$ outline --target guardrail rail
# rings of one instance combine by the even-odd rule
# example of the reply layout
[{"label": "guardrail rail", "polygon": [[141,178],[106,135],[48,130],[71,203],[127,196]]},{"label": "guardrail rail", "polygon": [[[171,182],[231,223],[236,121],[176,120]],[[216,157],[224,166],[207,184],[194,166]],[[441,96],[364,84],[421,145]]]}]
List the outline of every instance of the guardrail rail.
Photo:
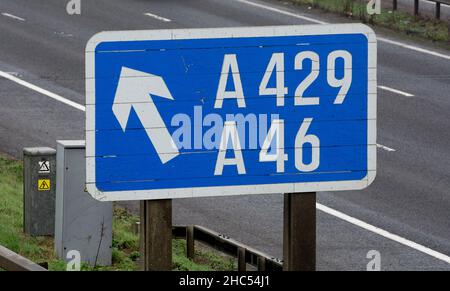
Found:
[{"label": "guardrail rail", "polygon": [[23,257],[4,247],[0,245],[0,269],[8,271],[48,271],[46,269],[24,257]]},{"label": "guardrail rail", "polygon": [[189,226],[173,226],[173,238],[186,238],[186,243],[187,257],[193,259],[195,255],[195,241],[201,242],[215,249],[233,257],[237,257],[238,263],[238,271],[247,271],[247,264],[254,266],[259,271],[282,271],[282,261],[257,250],[233,239],[202,226],[194,225]]},{"label": "guardrail rail", "polygon": [[[450,6],[450,0],[427,0],[435,3],[435,17],[436,19],[440,19],[441,15],[441,5],[445,5]],[[413,0],[414,2],[414,15],[419,15],[419,6],[420,0]],[[398,8],[398,2],[397,0],[393,0],[393,10],[397,10]]]}]

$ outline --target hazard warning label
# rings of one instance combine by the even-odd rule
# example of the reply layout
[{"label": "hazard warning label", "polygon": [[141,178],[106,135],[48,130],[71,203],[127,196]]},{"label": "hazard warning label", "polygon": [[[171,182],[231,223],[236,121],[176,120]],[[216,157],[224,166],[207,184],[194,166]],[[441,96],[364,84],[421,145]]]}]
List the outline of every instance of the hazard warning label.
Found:
[{"label": "hazard warning label", "polygon": [[50,179],[39,179],[38,182],[38,191],[50,191],[51,184],[50,183]]},{"label": "hazard warning label", "polygon": [[48,161],[40,161],[38,162],[39,164],[39,174],[49,174],[50,172],[50,162]]}]

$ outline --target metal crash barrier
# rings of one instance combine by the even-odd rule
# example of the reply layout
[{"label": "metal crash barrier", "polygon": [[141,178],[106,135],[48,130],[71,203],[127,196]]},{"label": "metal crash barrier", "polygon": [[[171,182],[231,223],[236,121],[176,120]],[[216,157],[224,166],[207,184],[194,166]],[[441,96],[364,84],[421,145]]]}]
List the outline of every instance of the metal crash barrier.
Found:
[{"label": "metal crash barrier", "polygon": [[195,225],[191,226],[173,226],[173,234],[174,238],[186,238],[186,249],[188,258],[193,259],[195,255],[194,256],[195,241],[201,242],[215,249],[233,257],[237,257],[238,261],[238,271],[246,271],[247,264],[254,266],[259,271],[282,271],[282,261],[272,257],[251,247],[241,243],[233,239],[218,233],[205,227]]},{"label": "metal crash barrier", "polygon": [[8,271],[46,271],[48,270],[35,263],[21,256],[2,246],[0,246],[0,269]]}]

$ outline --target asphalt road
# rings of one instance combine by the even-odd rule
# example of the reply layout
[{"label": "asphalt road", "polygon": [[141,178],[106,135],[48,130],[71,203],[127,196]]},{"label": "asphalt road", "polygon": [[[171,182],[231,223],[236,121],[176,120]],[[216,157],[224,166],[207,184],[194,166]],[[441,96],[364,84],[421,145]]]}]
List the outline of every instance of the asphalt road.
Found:
[{"label": "asphalt road", "polygon": [[[450,264],[444,261],[450,253],[450,113],[450,58],[445,58],[450,52],[434,48],[429,44],[417,44],[395,36],[395,40],[426,50],[418,51],[383,42],[379,43],[378,81],[380,85],[402,91],[398,93],[380,89],[378,93],[378,142],[386,147],[378,149],[378,173],[375,182],[365,191],[318,193],[318,202],[360,220],[429,248],[421,251],[384,237],[322,211],[318,211],[318,270],[364,270],[368,261],[365,254],[372,249],[380,251],[383,270],[450,270]],[[88,39],[97,32],[107,30],[214,27],[297,24],[311,24],[307,20],[292,16],[298,14],[329,22],[344,22],[348,20],[271,1],[257,1],[261,6],[250,5],[244,1],[228,0],[82,0],[82,15],[68,16],[65,8],[66,2],[58,0],[2,0],[0,4],[0,72],[5,72],[80,104],[84,104],[84,48]],[[55,146],[56,139],[84,139],[84,112],[57,101],[0,76],[0,151],[19,158],[24,146]],[[282,195],[277,195],[251,196],[176,200],[174,204],[174,223],[186,224],[193,223],[207,226],[277,257],[282,257]],[[144,15],[144,11],[172,20],[168,22]],[[293,14],[288,14],[269,9],[274,7]],[[443,54],[439,56],[426,53],[431,50]]]}]

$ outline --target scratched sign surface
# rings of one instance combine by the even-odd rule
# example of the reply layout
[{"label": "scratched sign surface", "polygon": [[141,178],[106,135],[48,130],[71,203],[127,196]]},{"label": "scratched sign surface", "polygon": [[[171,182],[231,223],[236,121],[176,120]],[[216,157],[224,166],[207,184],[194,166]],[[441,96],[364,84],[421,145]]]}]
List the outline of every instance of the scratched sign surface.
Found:
[{"label": "scratched sign surface", "polygon": [[363,25],[345,25],[295,26],[245,28],[109,32],[99,33],[89,41],[86,50],[86,149],[87,189],[98,200],[135,200],[249,194],[284,193],[362,189],[366,187],[374,180],[376,172],[376,38],[372,30]]}]

